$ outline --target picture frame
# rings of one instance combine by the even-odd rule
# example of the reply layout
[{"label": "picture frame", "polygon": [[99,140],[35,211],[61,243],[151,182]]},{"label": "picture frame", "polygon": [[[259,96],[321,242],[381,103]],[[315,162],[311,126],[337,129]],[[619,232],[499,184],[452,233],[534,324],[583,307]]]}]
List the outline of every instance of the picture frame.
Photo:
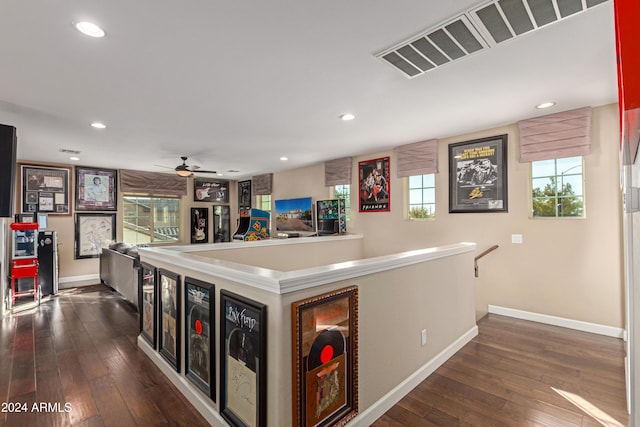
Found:
[{"label": "picture frame", "polygon": [[75,222],[75,259],[94,258],[99,258],[103,248],[107,248],[116,238],[116,213],[76,213]]},{"label": "picture frame", "polygon": [[[220,403],[220,414],[234,427],[266,427],[266,306],[265,305],[223,289],[220,292]],[[238,378],[243,378],[242,382],[238,383]]]},{"label": "picture frame", "polygon": [[252,205],[251,200],[252,195],[251,180],[247,180],[243,181],[239,181],[237,184],[238,202],[238,209],[241,210],[246,209],[250,209]]},{"label": "picture frame", "polygon": [[158,326],[159,330],[158,339],[158,350],[162,357],[178,372],[180,372],[181,324],[181,280],[178,274],[163,268],[159,268],[157,276],[158,284]]},{"label": "picture frame", "polygon": [[58,167],[20,163],[20,178],[21,196],[19,204],[21,212],[28,212],[32,213],[45,212],[54,215],[71,215],[70,201],[69,196],[71,167]]},{"label": "picture frame", "polygon": [[140,319],[140,335],[150,344],[153,349],[156,349],[157,325],[157,311],[156,313],[158,291],[157,293],[157,274],[156,267],[141,261],[139,271],[139,280],[138,295]]},{"label": "picture frame", "polygon": [[214,205],[213,210],[214,236],[213,243],[230,242],[231,240],[231,222],[230,207],[227,205]]},{"label": "picture frame", "polygon": [[195,208],[191,208],[191,226],[190,231],[192,244],[204,243],[209,243],[209,208],[203,208],[197,207]]},{"label": "picture frame", "polygon": [[194,202],[208,202],[229,203],[229,181],[207,178],[197,177],[193,179],[194,185]]},{"label": "picture frame", "polygon": [[113,211],[117,210],[117,170],[82,166],[75,166],[75,207],[76,211]]},{"label": "picture frame", "polygon": [[185,277],[184,283],[185,313],[185,376],[199,389],[215,402],[216,397],[215,388],[215,319],[214,315],[215,307],[215,288],[213,284],[189,277]]},{"label": "picture frame", "polygon": [[386,212],[390,211],[390,157],[383,157],[359,162],[358,166],[359,174],[359,212]]},{"label": "picture frame", "polygon": [[292,351],[293,373],[293,426],[342,426],[356,416],[358,411],[358,287],[352,286],[292,303]]},{"label": "picture frame", "polygon": [[508,212],[507,159],[507,134],[461,142],[449,145],[449,213],[469,213]]}]

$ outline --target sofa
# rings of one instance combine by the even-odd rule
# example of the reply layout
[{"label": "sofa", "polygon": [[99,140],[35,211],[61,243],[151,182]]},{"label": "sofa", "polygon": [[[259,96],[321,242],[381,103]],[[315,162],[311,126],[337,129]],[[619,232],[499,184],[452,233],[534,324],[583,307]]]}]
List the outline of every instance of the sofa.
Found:
[{"label": "sofa", "polygon": [[137,247],[123,243],[114,243],[107,248],[103,248],[100,258],[100,281],[110,287],[122,295],[125,299],[133,304],[138,310],[138,292],[139,270],[139,257]]}]

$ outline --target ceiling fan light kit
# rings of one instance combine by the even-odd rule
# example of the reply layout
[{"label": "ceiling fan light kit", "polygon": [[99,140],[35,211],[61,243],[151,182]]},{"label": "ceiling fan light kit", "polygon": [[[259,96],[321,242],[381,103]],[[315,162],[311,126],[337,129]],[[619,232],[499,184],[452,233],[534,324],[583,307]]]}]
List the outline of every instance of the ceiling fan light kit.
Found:
[{"label": "ceiling fan light kit", "polygon": [[175,171],[178,176],[184,177],[188,177],[193,176],[194,172],[201,173],[209,173],[214,174],[218,171],[205,170],[201,170],[196,166],[190,166],[186,164],[188,157],[186,156],[181,156],[182,164],[175,167]]}]

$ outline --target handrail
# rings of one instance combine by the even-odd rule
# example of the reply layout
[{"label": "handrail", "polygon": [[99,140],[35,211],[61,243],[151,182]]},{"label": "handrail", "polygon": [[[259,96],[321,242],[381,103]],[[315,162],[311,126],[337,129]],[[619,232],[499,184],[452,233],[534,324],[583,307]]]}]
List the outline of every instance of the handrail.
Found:
[{"label": "handrail", "polygon": [[494,245],[489,248],[474,258],[474,271],[476,279],[479,275],[478,268],[478,260],[483,257],[485,256],[499,247],[499,245]]}]

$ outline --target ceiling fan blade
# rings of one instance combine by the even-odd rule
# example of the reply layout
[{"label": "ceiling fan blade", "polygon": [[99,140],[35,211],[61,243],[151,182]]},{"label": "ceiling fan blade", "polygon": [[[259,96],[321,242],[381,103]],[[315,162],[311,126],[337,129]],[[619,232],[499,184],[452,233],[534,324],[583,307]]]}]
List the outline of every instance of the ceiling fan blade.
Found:
[{"label": "ceiling fan blade", "polygon": [[205,170],[198,169],[196,170],[192,170],[192,172],[197,173],[213,173],[211,174],[217,173],[217,171]]}]

